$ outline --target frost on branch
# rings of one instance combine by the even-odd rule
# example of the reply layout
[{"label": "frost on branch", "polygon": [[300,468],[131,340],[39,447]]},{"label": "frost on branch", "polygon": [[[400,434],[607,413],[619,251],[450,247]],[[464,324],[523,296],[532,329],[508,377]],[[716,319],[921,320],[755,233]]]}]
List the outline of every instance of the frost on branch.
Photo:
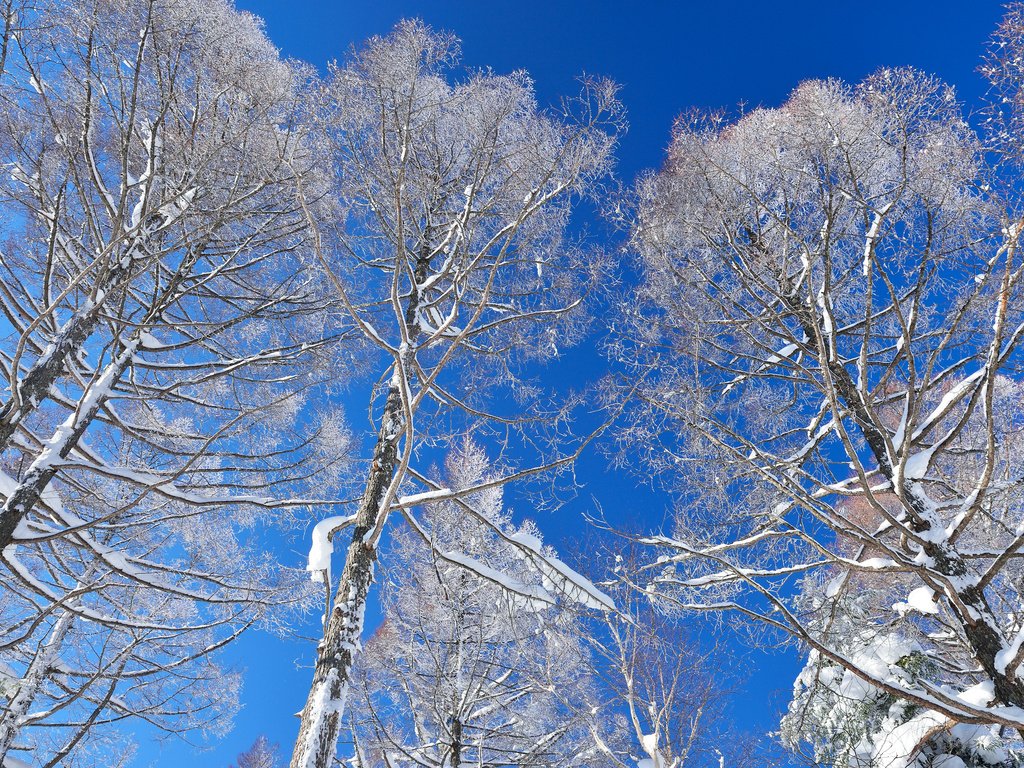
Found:
[{"label": "frost on branch", "polygon": [[256,19],[222,0],[69,0],[5,5],[0,120],[0,203],[2,307],[7,327],[0,371],[6,383],[0,402],[0,662],[13,680],[0,720],[0,762],[25,749],[40,763],[88,763],[89,754],[130,756],[124,724],[138,721],[176,734],[224,734],[238,705],[239,678],[217,667],[213,654],[252,625],[277,626],[286,605],[304,600],[307,590],[269,559],[252,531],[308,489],[302,480],[339,457],[318,455],[298,429],[296,412],[323,375],[323,310],[307,288],[315,282],[300,251],[308,233],[296,203],[296,172],[307,172],[302,130],[281,130],[290,121],[301,72],[281,60]]},{"label": "frost on branch", "polygon": [[[871,726],[849,740],[847,760],[870,746],[878,760],[917,760],[913,740],[949,736],[964,721],[1012,734],[1023,726],[1021,591],[1021,340],[1024,335],[1024,276],[1019,257],[1019,192],[994,192],[995,168],[948,86],[918,71],[886,68],[855,87],[836,81],[806,82],[778,108],[753,110],[734,120],[698,113],[679,121],[664,169],[642,180],[634,244],[645,276],[622,320],[630,329],[619,354],[643,390],[623,435],[677,500],[676,530],[649,541],[659,548],[649,591],[674,606],[736,612],[804,642],[831,683],[891,697]],[[858,607],[867,636],[836,630],[833,613],[844,603],[857,604],[859,590],[871,605]],[[1014,9],[1002,31],[1020,45],[1019,9]],[[1018,87],[1019,58],[1009,57],[1000,73]],[[899,662],[916,654],[929,662],[908,673]],[[890,732],[900,737],[884,749],[875,736]],[[978,685],[991,691],[991,701],[976,698]],[[881,651],[894,643],[902,649],[896,657]]]},{"label": "frost on branch", "polygon": [[[597,703],[577,620],[538,585],[539,573],[519,547],[539,553],[542,548],[533,526],[514,528],[504,507],[500,486],[463,498],[474,514],[449,500],[427,504],[415,528],[401,530],[382,554],[381,585],[384,620],[359,659],[352,691],[352,734],[362,760],[381,753],[406,754],[418,764],[441,765],[571,766],[593,749],[589,727],[593,717],[586,703]],[[489,471],[483,451],[466,441],[446,463],[445,485],[471,487],[488,478]]]}]

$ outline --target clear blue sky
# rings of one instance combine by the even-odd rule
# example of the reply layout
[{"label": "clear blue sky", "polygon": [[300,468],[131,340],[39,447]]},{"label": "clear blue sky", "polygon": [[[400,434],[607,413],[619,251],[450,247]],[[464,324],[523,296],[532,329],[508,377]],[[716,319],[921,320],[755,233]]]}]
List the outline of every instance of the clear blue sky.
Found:
[{"label": "clear blue sky", "polygon": [[[659,165],[676,115],[691,107],[732,108],[739,104],[776,106],[802,80],[829,76],[856,82],[879,67],[909,65],[936,74],[956,86],[967,105],[976,105],[985,88],[976,70],[987,39],[1002,14],[1002,4],[993,0],[891,0],[887,2],[765,2],[722,0],[717,2],[578,0],[490,0],[241,0],[238,5],[265,18],[269,35],[287,56],[303,59],[321,67],[370,35],[386,33],[401,17],[418,17],[437,28],[453,31],[462,39],[465,65],[474,68],[490,67],[499,72],[526,68],[535,79],[542,103],[575,90],[574,78],[582,72],[609,76],[621,83],[631,129],[621,145],[619,172],[627,182],[643,169]],[[314,642],[280,642],[253,633],[228,654],[232,663],[247,669],[246,708],[237,720],[235,731],[212,751],[193,756],[194,748],[179,744],[142,745],[140,764],[168,768],[180,766],[223,768],[261,732],[281,743],[283,755],[289,754],[310,674],[315,648]],[[585,496],[557,521],[540,521],[555,546],[582,527],[580,516],[593,494],[615,520],[635,518],[658,525],[669,503],[635,491],[628,477],[607,473],[600,457],[583,461],[578,477],[589,484]],[[793,658],[764,656],[744,698],[749,709],[739,717],[752,727],[771,728],[767,702],[782,703],[795,673]],[[282,547],[281,557],[301,566],[301,543]]]}]

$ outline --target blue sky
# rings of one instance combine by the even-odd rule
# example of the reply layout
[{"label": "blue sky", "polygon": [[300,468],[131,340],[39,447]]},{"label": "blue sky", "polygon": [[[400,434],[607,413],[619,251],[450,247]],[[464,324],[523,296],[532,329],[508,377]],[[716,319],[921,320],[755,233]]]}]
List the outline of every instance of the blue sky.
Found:
[{"label": "blue sky", "polygon": [[[321,67],[372,34],[384,34],[402,17],[419,17],[434,27],[455,32],[463,41],[464,64],[473,68],[490,67],[499,72],[525,68],[534,77],[542,103],[575,91],[574,78],[582,72],[608,76],[620,82],[630,125],[619,154],[619,174],[628,182],[641,170],[659,166],[676,115],[689,108],[733,108],[739,103],[771,106],[780,103],[801,80],[833,76],[855,82],[880,67],[909,65],[936,74],[956,86],[967,105],[977,104],[985,87],[976,70],[988,38],[1002,14],[1002,4],[993,0],[892,0],[888,2],[764,2],[721,0],[717,3],[595,0],[585,2],[519,0],[361,0],[242,0],[238,6],[266,18],[268,34],[287,56],[303,59]],[[178,744],[142,745],[140,763],[166,768],[182,765],[224,767],[262,732],[281,744],[283,754],[289,754],[309,678],[316,642],[280,642],[254,633],[231,649],[230,662],[247,669],[243,711],[232,734],[212,751],[193,756],[194,747]],[[596,497],[612,519],[658,525],[670,504],[647,493],[637,493],[629,477],[607,472],[602,458],[591,456],[583,460],[578,477],[588,485],[584,495],[556,520],[540,520],[551,544],[569,546],[582,527],[580,515]],[[755,706],[737,708],[739,720],[761,730],[771,727],[769,702],[782,703],[796,673],[792,657],[761,656],[744,700]],[[281,549],[281,557],[301,566],[302,544],[289,543]]]}]

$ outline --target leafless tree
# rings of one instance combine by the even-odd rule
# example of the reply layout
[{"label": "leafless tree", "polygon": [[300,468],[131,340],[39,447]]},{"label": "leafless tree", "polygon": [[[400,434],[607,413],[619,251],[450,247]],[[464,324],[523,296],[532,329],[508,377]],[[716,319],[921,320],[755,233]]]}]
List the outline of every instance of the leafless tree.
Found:
[{"label": "leafless tree", "polygon": [[330,322],[321,315],[313,266],[303,261],[308,229],[296,193],[296,173],[307,173],[309,157],[294,121],[295,93],[304,73],[281,61],[256,20],[223,2],[197,3],[181,0],[6,3],[0,85],[6,101],[0,121],[0,155],[11,172],[0,185],[3,215],[0,304],[9,332],[0,358],[10,392],[0,413],[2,461],[0,527],[0,648],[7,705],[0,719],[0,760],[18,740],[51,766],[95,736],[92,729],[136,716],[171,732],[223,727],[238,687],[205,657],[252,623],[266,619],[291,589],[247,531],[296,494],[305,480],[338,460],[337,423],[304,410],[304,397],[324,377]]},{"label": "leafless tree", "polygon": [[611,764],[620,768],[673,768],[717,763],[728,758],[733,766],[748,741],[728,723],[727,707],[743,678],[735,656],[727,650],[725,635],[709,623],[680,621],[678,616],[663,612],[636,584],[635,577],[645,564],[644,549],[631,541],[614,541],[615,554],[608,560],[608,580],[597,581],[616,602],[617,611],[604,613],[590,622],[592,627],[586,631],[591,673],[596,677],[601,716],[592,726],[593,738]]},{"label": "leafless tree", "polygon": [[[635,417],[622,433],[624,441],[641,447],[663,473],[678,478],[679,514],[674,532],[649,539],[663,554],[648,570],[649,588],[676,605],[703,610],[734,610],[798,638],[818,656],[874,688],[920,708],[917,729],[971,723],[1021,731],[1024,686],[1018,676],[1024,654],[1018,609],[1021,598],[1020,342],[1024,327],[1017,205],[996,195],[981,142],[965,121],[952,91],[932,78],[909,70],[883,70],[855,88],[834,81],[805,83],[778,109],[757,109],[735,120],[700,113],[679,120],[665,169],[641,182],[635,242],[646,274],[620,355],[644,381]],[[843,595],[856,594],[866,577],[885,579],[890,598],[859,618],[856,630],[889,633],[896,623],[937,662],[912,677],[853,653],[833,616]],[[822,584],[816,601],[801,600],[795,581],[814,578]],[[993,64],[1001,73],[1017,54],[1009,52]]]},{"label": "leafless tree", "polygon": [[[564,409],[546,413],[539,392],[517,380],[516,360],[551,358],[577,335],[573,324],[587,284],[600,274],[600,261],[581,252],[563,236],[574,199],[591,190],[607,171],[621,118],[614,87],[604,82],[588,81],[581,97],[550,113],[538,110],[529,78],[523,72],[501,77],[488,72],[453,77],[458,51],[456,40],[416,22],[404,22],[386,38],[374,38],[334,71],[311,101],[325,164],[334,171],[330,187],[306,189],[309,218],[321,222],[318,254],[350,321],[359,329],[381,378],[367,402],[377,438],[357,512],[324,522],[327,536],[349,523],[353,531],[330,610],[291,765],[295,768],[325,768],[332,763],[379,540],[391,513],[399,508],[411,521],[418,502],[460,497],[476,489],[440,489],[413,463],[418,453],[480,425],[500,434],[508,455],[515,445],[544,450],[542,438],[564,443],[558,456],[488,481],[491,486],[536,473],[541,466],[567,466],[585,440],[566,446]],[[400,489],[418,486],[424,494],[399,495]],[[521,544],[528,557],[542,557]]]}]

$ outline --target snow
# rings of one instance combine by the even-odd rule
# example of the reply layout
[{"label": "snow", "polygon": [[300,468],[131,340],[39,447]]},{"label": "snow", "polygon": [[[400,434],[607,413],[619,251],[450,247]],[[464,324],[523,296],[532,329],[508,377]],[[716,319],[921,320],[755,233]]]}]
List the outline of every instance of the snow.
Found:
[{"label": "snow", "polygon": [[907,598],[906,602],[898,602],[893,605],[893,609],[902,616],[912,611],[923,614],[930,615],[938,614],[938,607],[936,603],[934,590],[926,586],[922,586],[911,591]]},{"label": "snow", "polygon": [[920,438],[936,422],[946,415],[949,409],[954,405],[969,391],[973,384],[977,383],[987,372],[987,367],[983,367],[963,379],[950,389],[942,398],[939,403],[925,419],[922,424],[914,433],[914,439]]},{"label": "snow", "polygon": [[641,745],[648,754],[654,754],[658,748],[658,739],[657,734],[645,734],[640,737]]},{"label": "snow", "polygon": [[957,698],[973,706],[980,707],[987,707],[994,699],[994,686],[991,680],[976,684],[968,688],[959,694]]},{"label": "snow", "polygon": [[409,507],[429,502],[450,498],[453,494],[452,490],[448,488],[442,488],[440,489],[409,495],[399,497],[398,501],[398,505],[402,507]]},{"label": "snow", "polygon": [[884,766],[888,768],[911,768],[916,760],[918,745],[936,729],[943,727],[947,722],[946,718],[931,710],[926,710],[904,723],[897,726],[883,736],[880,743],[875,745],[873,765]]},{"label": "snow", "polygon": [[857,565],[862,568],[872,570],[884,570],[898,567],[897,564],[891,558],[877,557],[871,557],[858,562]]},{"label": "snow", "polygon": [[362,327],[377,344],[383,347],[390,349],[390,347],[382,338],[374,326],[367,320],[363,320]]},{"label": "snow", "polygon": [[472,571],[483,578],[496,584],[508,591],[526,598],[528,607],[534,610],[540,610],[554,605],[556,601],[544,588],[536,585],[528,585],[461,552],[449,551],[440,554],[441,558]]},{"label": "snow", "polygon": [[542,543],[538,537],[530,533],[524,531],[520,531],[510,537],[512,540],[535,553],[540,553]]},{"label": "snow", "polygon": [[651,734],[641,734],[640,739],[641,745],[643,749],[649,757],[638,761],[637,768],[668,768],[658,746],[658,736],[656,732]]},{"label": "snow", "polygon": [[830,599],[833,598],[840,593],[846,582],[847,576],[844,574],[830,580],[826,587],[825,596]]},{"label": "snow", "polygon": [[311,581],[331,583],[331,556],[334,551],[332,539],[334,533],[353,523],[356,517],[354,514],[345,516],[332,516],[314,525],[306,570],[311,572]]},{"label": "snow", "polygon": [[906,460],[903,476],[907,479],[914,480],[919,480],[924,478],[927,472],[933,452],[931,448],[914,454]]},{"label": "snow", "polygon": [[152,351],[161,349],[164,345],[159,341],[148,331],[142,331],[139,335],[140,345],[143,349]]},{"label": "snow", "polygon": [[1024,644],[1024,630],[1020,630],[1016,635],[1010,646],[998,652],[995,659],[995,665],[998,672],[1005,674],[1009,666],[1021,651],[1022,644]]},{"label": "snow", "polygon": [[[347,695],[348,685],[344,685],[338,698],[332,700],[331,691],[338,681],[338,669],[331,668],[323,680],[319,682],[311,699],[311,706],[309,720],[310,725],[298,765],[302,768],[317,768],[317,747],[321,742],[323,733],[330,730],[330,716],[335,715],[339,720],[344,711]],[[335,754],[327,761],[330,765],[336,761],[336,743],[334,749]]]},{"label": "snow", "polygon": [[865,238],[864,254],[862,271],[866,278],[871,272],[871,259],[874,248],[874,244],[877,239],[880,227],[885,216],[893,204],[892,200],[880,208],[874,215],[870,226]]},{"label": "snow", "polygon": [[[506,538],[520,547],[520,555],[541,577],[541,584],[528,584],[488,565],[462,552],[456,551],[438,552],[442,559],[461,566],[515,594],[526,599],[527,607],[533,610],[542,610],[555,604],[556,600],[552,593],[560,593],[589,608],[605,611],[615,611],[614,602],[591,582],[580,575],[553,556],[543,552],[543,545],[539,538],[527,531],[519,531]],[[442,493],[438,491],[406,498],[418,498],[423,495],[435,498],[432,494]],[[405,505],[404,499],[400,502]]]},{"label": "snow", "polygon": [[616,611],[614,601],[591,582],[553,556],[541,553],[542,544],[538,538],[526,532],[520,531],[510,537],[513,542],[530,551],[533,563],[541,572],[545,588],[553,588],[562,592],[582,605],[596,610]]}]

